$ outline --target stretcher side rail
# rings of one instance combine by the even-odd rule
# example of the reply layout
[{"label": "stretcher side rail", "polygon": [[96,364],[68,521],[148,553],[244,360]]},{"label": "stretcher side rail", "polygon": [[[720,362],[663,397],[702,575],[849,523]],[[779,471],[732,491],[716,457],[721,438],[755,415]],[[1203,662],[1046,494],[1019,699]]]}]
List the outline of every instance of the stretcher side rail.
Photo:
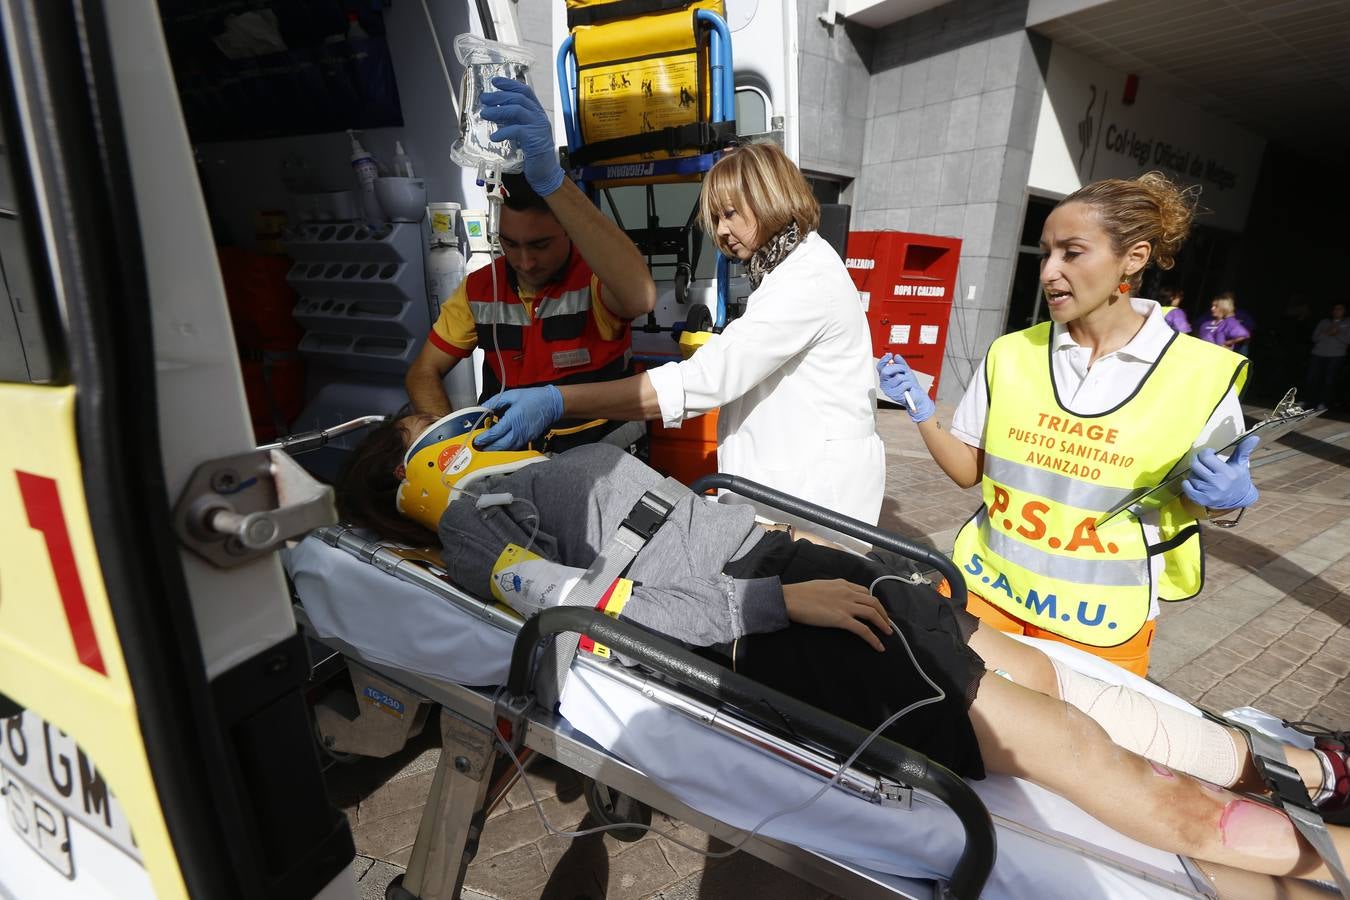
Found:
[{"label": "stretcher side rail", "polygon": [[689,488],[697,494],[719,489],[770,505],[780,510],[931,566],[944,576],[950,587],[952,601],[964,609],[967,599],[967,590],[964,577],[954,562],[934,549],[909,541],[895,534],[744,478],[719,472],[703,476],[692,483]]},{"label": "stretcher side rail", "polygon": [[[538,647],[546,638],[567,632],[578,632],[667,677],[752,715],[761,710],[772,711],[766,720],[789,720],[795,733],[815,743],[846,752],[862,744],[869,734],[862,728],[717,665],[629,623],[618,621],[592,609],[558,607],[545,610],[525,622],[514,644],[506,690],[517,698],[528,696],[538,664]],[[865,748],[858,760],[878,773],[930,793],[948,806],[961,822],[966,842],[943,894],[955,898],[978,898],[989,878],[996,857],[996,841],[992,819],[980,799],[963,779],[919,753],[880,737]]]}]

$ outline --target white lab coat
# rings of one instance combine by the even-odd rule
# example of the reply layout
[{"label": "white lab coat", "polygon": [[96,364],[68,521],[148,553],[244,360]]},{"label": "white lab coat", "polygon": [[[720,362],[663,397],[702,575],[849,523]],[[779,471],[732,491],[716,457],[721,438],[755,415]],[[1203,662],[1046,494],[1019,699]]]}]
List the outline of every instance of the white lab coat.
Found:
[{"label": "white lab coat", "polygon": [[684,419],[719,408],[719,470],[753,480],[872,524],[877,524],[885,485],[885,451],[875,427],[877,381],[866,318],[857,291],[842,261],[825,240],[813,232],[764,279],[748,299],[746,312],[700,348],[690,359],[657,367],[648,373],[657,395],[664,424],[676,428]]}]

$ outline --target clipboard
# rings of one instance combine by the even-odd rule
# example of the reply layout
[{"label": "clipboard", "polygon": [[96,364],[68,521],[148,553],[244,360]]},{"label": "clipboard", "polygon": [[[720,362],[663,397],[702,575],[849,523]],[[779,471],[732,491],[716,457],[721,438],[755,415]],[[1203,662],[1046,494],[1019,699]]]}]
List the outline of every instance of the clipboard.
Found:
[{"label": "clipboard", "polygon": [[[1193,447],[1158,485],[1140,487],[1115,506],[1100,515],[1094,522],[1094,529],[1100,527],[1123,512],[1131,511],[1137,518],[1146,512],[1159,509],[1183,495],[1182,482],[1189,474],[1192,462],[1203,447]],[[1305,410],[1295,401],[1295,389],[1290,389],[1269,415],[1215,452],[1226,461],[1241,441],[1253,434],[1260,435],[1267,444],[1294,430],[1306,422],[1320,415],[1323,410]]]}]

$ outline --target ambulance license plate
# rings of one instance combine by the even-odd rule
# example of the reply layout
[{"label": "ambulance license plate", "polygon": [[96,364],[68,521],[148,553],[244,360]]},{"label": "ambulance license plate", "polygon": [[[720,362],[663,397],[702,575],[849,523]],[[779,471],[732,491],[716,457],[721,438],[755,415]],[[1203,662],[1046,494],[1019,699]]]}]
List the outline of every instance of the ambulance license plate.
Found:
[{"label": "ambulance license plate", "polygon": [[[93,761],[71,738],[29,710],[0,721],[0,787],[3,791],[4,817],[10,826],[30,844],[36,852],[68,878],[75,879],[74,844],[86,840],[85,829],[125,853],[139,865],[143,862],[124,812]],[[75,828],[76,839],[72,841],[70,829]]]},{"label": "ambulance license plate", "polygon": [[24,779],[0,765],[0,794],[4,798],[7,818],[11,827],[44,859],[68,879],[74,879],[74,862],[70,841],[68,816],[55,802],[41,793]]}]

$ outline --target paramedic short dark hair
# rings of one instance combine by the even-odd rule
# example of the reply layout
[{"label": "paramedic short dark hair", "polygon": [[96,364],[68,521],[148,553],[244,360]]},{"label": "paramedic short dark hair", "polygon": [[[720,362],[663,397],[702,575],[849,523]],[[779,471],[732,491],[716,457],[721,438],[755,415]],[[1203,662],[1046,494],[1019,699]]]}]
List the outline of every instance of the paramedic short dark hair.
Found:
[{"label": "paramedic short dark hair", "polygon": [[519,212],[538,210],[551,213],[546,201],[530,187],[523,174],[509,173],[502,176],[502,183],[507,195],[503,201],[506,208]]}]

